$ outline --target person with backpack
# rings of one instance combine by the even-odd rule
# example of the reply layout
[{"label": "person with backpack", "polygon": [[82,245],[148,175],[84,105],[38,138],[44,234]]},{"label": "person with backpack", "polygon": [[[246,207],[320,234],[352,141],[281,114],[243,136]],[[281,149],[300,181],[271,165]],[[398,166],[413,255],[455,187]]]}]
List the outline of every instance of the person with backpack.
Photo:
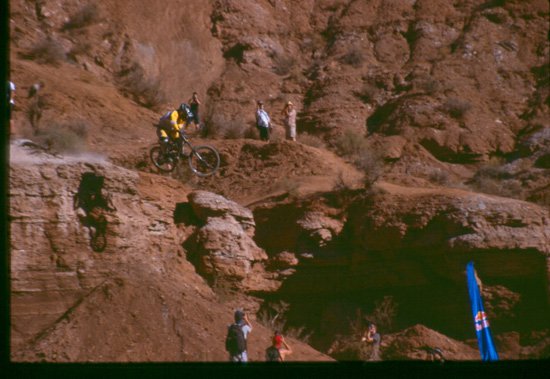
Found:
[{"label": "person with backpack", "polygon": [[226,350],[229,354],[229,362],[248,362],[247,349],[247,339],[248,335],[252,330],[252,326],[246,314],[241,310],[236,310],[234,316],[235,322],[229,326],[226,338]]},{"label": "person with backpack", "polygon": [[189,120],[194,118],[188,105],[183,102],[177,109],[167,112],[161,117],[156,125],[157,129],[157,134],[162,151],[164,152],[170,141],[176,142],[180,137],[180,133],[183,133],[185,128],[188,124]]},{"label": "person with backpack", "polygon": [[259,100],[257,103],[256,118],[256,126],[259,131],[261,140],[269,142],[269,132],[271,128],[271,123],[270,118],[268,114],[263,107],[263,101]]},{"label": "person with backpack", "polygon": [[279,332],[275,332],[274,337],[273,335],[272,345],[266,349],[266,361],[271,362],[283,362],[286,356],[293,353],[290,347],[286,342],[283,337]]}]

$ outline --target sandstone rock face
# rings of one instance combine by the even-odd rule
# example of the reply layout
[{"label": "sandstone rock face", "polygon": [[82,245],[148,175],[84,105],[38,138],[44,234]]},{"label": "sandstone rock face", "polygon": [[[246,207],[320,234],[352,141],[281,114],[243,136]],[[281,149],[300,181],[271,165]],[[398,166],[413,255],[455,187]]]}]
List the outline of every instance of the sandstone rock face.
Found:
[{"label": "sandstone rock face", "polygon": [[[417,190],[388,185],[386,186],[394,195],[375,198],[373,207],[362,215],[358,214],[365,222],[354,220],[356,235],[364,248],[371,250],[399,249],[406,246],[410,248],[434,247],[438,246],[452,252],[463,252],[484,249],[537,251],[544,256],[550,255],[550,215],[547,209],[530,203],[473,193],[458,191]],[[439,233],[435,233],[435,227]]]},{"label": "sandstone rock face", "polygon": [[334,237],[339,235],[343,227],[343,223],[338,220],[327,216],[320,212],[307,212],[301,219],[296,222],[297,226],[320,247],[326,246]]},{"label": "sandstone rock face", "polygon": [[195,214],[200,220],[206,223],[210,217],[215,218],[219,218],[227,216],[239,223],[244,230],[250,231],[250,237],[254,234],[255,223],[253,215],[251,211],[235,202],[234,202],[214,193],[205,191],[195,191],[188,195],[190,203]]},{"label": "sandstone rock face", "polygon": [[[54,156],[13,144],[10,149],[10,170],[11,268],[11,360],[17,362],[128,362],[225,361],[228,357],[223,343],[228,323],[232,322],[235,307],[243,307],[242,301],[229,305],[223,303],[183,256],[182,243],[193,231],[173,222],[177,208],[189,189],[172,179],[138,173],[116,166],[97,156]],[[101,253],[91,250],[89,227],[83,225],[78,216],[82,208],[74,209],[73,201],[85,172],[104,177],[103,192],[111,197],[115,210],[107,212],[107,246]],[[238,223],[232,216],[223,214],[224,219],[209,217],[205,233],[220,236],[220,244],[227,237],[232,249],[244,252],[243,262],[247,262],[243,287],[256,290],[266,286],[265,271],[257,262],[265,259],[265,253],[254,244],[244,229],[252,220],[243,216],[244,224]],[[265,346],[269,346],[272,332],[257,322],[251,312],[254,329],[254,343],[250,345],[249,351],[252,361],[263,361]],[[291,338],[296,360],[330,360],[330,358]],[[234,215],[247,215],[246,208],[233,208]],[[235,206],[225,199],[225,206]]]},{"label": "sandstone rock face", "polygon": [[[12,347],[14,353],[24,344],[41,333],[44,335],[61,320],[104,287],[111,285],[118,289],[117,281],[129,283],[137,272],[143,271],[142,264],[153,276],[162,275],[171,276],[174,268],[182,268],[181,262],[177,263],[180,240],[177,229],[170,223],[171,207],[148,198],[138,199],[139,174],[117,167],[98,157],[91,156],[71,157],[55,157],[12,145],[11,152],[10,186],[11,250],[11,275],[12,297],[11,305]],[[103,191],[111,196],[116,211],[107,212],[106,249],[99,254],[90,248],[90,228],[81,223],[73,203],[83,174],[90,172],[105,178]],[[163,257],[143,254],[147,250],[164,252]],[[209,297],[209,288],[202,288]],[[77,356],[70,355],[69,360]]]},{"label": "sandstone rock face", "polygon": [[273,290],[278,288],[278,283],[273,281],[265,271],[262,264],[266,262],[268,257],[264,250],[257,246],[252,237],[255,231],[255,222],[251,211],[221,196],[205,191],[195,191],[188,196],[191,206],[196,216],[205,223],[198,230],[192,239],[189,253],[193,260],[198,261],[197,270],[216,285],[225,285],[246,290]]}]

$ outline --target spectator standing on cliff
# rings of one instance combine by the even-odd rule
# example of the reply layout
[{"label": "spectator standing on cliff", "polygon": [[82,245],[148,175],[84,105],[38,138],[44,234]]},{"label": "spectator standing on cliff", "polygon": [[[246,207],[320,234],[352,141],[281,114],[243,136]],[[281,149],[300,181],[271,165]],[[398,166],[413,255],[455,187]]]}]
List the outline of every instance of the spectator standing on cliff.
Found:
[{"label": "spectator standing on cliff", "polygon": [[256,126],[259,131],[261,140],[269,142],[269,134],[271,127],[271,121],[269,116],[267,112],[265,111],[263,101],[259,100],[257,103],[256,118]]},{"label": "spectator standing on cliff", "polygon": [[11,134],[13,131],[13,124],[12,113],[15,107],[15,92],[16,88],[15,84],[11,81],[8,81],[7,86],[7,97],[9,104],[8,110],[7,114],[9,119],[10,125],[10,130],[8,134]]},{"label": "spectator standing on cliff", "polygon": [[44,81],[40,81],[33,84],[29,89],[27,98],[30,99],[28,111],[28,117],[35,134],[38,134],[39,123],[42,116],[42,113],[46,105],[45,99],[40,93],[45,86]]},{"label": "spectator standing on cliff", "polygon": [[247,315],[241,310],[237,310],[234,315],[234,323],[229,326],[226,338],[226,350],[229,354],[229,358],[230,362],[248,362],[247,347],[247,340],[248,334],[252,331],[252,327]]},{"label": "spectator standing on cliff", "polygon": [[284,119],[284,123],[286,131],[286,136],[287,140],[296,141],[296,115],[297,113],[292,102],[288,101],[285,106],[282,112]]},{"label": "spectator standing on cliff", "polygon": [[368,326],[368,327],[363,336],[361,341],[367,343],[372,344],[372,351],[369,361],[379,361],[381,360],[379,352],[380,347],[381,337],[379,333],[377,332],[377,328],[375,324],[371,323]]},{"label": "spectator standing on cliff", "polygon": [[266,361],[271,362],[283,362],[288,354],[292,354],[292,350],[286,342],[283,337],[279,332],[275,332],[272,341],[272,345],[266,349]]},{"label": "spectator standing on cliff", "polygon": [[189,100],[188,102],[193,116],[188,122],[193,122],[195,126],[196,131],[198,131],[201,129],[200,124],[199,111],[199,107],[201,103],[201,101],[199,100],[197,92],[193,92],[192,96]]}]

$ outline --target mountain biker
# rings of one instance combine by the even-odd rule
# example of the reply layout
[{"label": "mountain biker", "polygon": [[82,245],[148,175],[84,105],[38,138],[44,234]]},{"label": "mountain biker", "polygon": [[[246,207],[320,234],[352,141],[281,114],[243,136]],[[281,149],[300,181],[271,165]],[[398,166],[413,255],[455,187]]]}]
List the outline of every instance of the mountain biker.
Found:
[{"label": "mountain biker", "polygon": [[159,120],[157,127],[157,134],[162,151],[164,152],[167,146],[171,142],[177,142],[187,126],[189,122],[193,117],[190,109],[188,105],[183,102],[177,109],[165,113]]}]

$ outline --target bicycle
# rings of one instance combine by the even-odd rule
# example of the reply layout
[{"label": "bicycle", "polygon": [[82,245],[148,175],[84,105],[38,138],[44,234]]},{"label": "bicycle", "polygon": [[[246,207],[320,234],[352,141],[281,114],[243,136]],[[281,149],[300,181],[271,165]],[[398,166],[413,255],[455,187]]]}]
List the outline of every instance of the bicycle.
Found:
[{"label": "bicycle", "polygon": [[[166,173],[172,172],[181,159],[187,158],[190,168],[197,176],[204,177],[214,174],[218,169],[220,165],[220,159],[218,151],[214,147],[207,145],[193,146],[185,134],[181,133],[177,141],[170,141],[163,150],[160,143],[150,149],[150,158],[154,166],[160,171]],[[185,150],[189,150],[189,154],[185,153]]]}]

